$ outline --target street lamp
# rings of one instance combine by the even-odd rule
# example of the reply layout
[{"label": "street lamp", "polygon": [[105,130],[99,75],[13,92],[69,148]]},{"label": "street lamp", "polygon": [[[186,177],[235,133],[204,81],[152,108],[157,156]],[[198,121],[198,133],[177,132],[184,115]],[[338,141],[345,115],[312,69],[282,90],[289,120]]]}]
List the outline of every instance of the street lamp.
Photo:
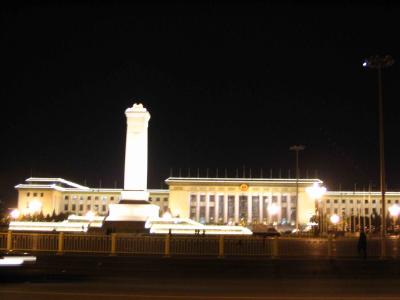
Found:
[{"label": "street lamp", "polygon": [[301,145],[294,145],[289,148],[291,151],[295,151],[296,157],[296,218],[295,223],[296,231],[300,230],[299,229],[299,221],[298,223],[299,217],[299,151],[301,151],[305,149],[305,146]]},{"label": "street lamp", "polygon": [[[270,216],[270,220],[272,220],[272,216],[277,215],[279,211],[279,206],[274,203],[272,203],[267,209]],[[274,223],[273,221],[272,224]]]},{"label": "street lamp", "polygon": [[338,221],[339,223],[340,219],[339,215],[335,214],[333,214],[330,218],[331,223],[334,225],[335,230],[336,232]]},{"label": "street lamp", "polygon": [[39,213],[41,211],[42,207],[42,203],[38,200],[35,199],[30,202],[29,203],[28,208],[31,214],[32,212],[32,214]]},{"label": "street lamp", "polygon": [[363,67],[367,67],[373,69],[378,69],[378,79],[379,113],[379,143],[380,165],[380,184],[382,203],[382,208],[381,237],[381,256],[384,257],[385,255],[385,242],[384,240],[386,232],[386,214],[385,191],[385,173],[384,150],[384,137],[383,104],[382,77],[382,69],[391,66],[394,62],[393,58],[389,55],[384,56],[384,57],[376,55],[371,57],[367,59],[363,62]]},{"label": "street lamp", "polygon": [[10,216],[11,218],[15,220],[19,218],[20,214],[20,211],[17,209],[15,209],[11,211]]},{"label": "street lamp", "polygon": [[321,229],[321,225],[322,217],[321,219],[322,211],[320,214],[320,209],[319,200],[320,202],[322,196],[326,193],[326,188],[322,186],[318,185],[320,184],[316,182],[312,185],[314,186],[307,187],[306,190],[307,194],[315,201],[315,215],[318,216],[318,228],[319,232]]},{"label": "street lamp", "polygon": [[395,225],[398,217],[400,213],[400,206],[396,204],[393,205],[388,208],[389,212],[393,219],[393,232],[395,229]]},{"label": "street lamp", "polygon": [[89,222],[93,222],[93,221],[95,217],[95,213],[92,211],[88,211],[85,216],[89,221]]}]

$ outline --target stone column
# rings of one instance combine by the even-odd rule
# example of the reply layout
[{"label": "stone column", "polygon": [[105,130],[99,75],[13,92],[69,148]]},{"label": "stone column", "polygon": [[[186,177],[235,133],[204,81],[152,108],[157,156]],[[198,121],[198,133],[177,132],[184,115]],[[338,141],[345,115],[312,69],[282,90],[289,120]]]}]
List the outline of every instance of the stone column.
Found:
[{"label": "stone column", "polygon": [[144,108],[142,104],[135,104],[130,108],[126,109],[125,113],[127,120],[126,148],[125,155],[124,191],[122,193],[122,200],[148,200],[147,183],[148,148],[148,123],[150,119],[150,115],[146,108]]}]

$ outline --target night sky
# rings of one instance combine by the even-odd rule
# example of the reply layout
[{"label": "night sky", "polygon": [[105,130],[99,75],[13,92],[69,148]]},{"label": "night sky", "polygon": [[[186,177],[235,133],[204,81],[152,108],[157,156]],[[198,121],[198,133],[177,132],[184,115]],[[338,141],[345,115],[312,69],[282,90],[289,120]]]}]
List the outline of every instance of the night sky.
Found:
[{"label": "night sky", "polygon": [[[395,60],[400,60],[400,6],[392,3],[374,4],[297,4],[277,1],[269,4],[258,3],[229,5],[224,2],[186,5],[181,2],[130,5],[126,2],[109,4],[34,4],[3,7],[1,13],[1,70],[2,74],[1,95],[0,199],[11,206],[16,204],[17,194],[13,187],[30,176],[59,177],[96,187],[122,187],[126,128],[124,110],[136,102],[142,102],[151,114],[149,129],[149,188],[160,188],[173,167],[173,174],[186,176],[189,168],[195,177],[200,167],[200,176],[215,176],[216,168],[222,176],[226,167],[230,177],[235,177],[237,167],[241,178],[245,168],[245,176],[259,177],[261,167],[266,178],[272,167],[273,177],[288,177],[288,168],[294,176],[294,153],[288,150],[291,145],[303,144],[307,147],[300,155],[301,176],[314,176],[316,170],[329,189],[364,187],[371,183],[377,187],[379,182],[378,145],[378,104],[377,71],[361,68],[364,58],[377,54],[391,54]],[[387,181],[390,189],[400,190],[400,158],[397,144],[398,138],[400,61],[384,71],[385,135]]]}]

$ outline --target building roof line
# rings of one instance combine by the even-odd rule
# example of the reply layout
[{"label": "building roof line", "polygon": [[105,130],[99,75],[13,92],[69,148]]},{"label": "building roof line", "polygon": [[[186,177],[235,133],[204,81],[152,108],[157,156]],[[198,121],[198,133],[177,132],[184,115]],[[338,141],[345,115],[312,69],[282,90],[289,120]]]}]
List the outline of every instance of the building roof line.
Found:
[{"label": "building roof line", "polygon": [[66,180],[62,178],[54,178],[36,177],[31,177],[27,179],[24,181],[29,182],[57,182],[65,184],[75,188],[85,189],[89,189],[89,187],[78,184],[68,180]]},{"label": "building roof line", "polygon": [[[211,182],[226,183],[262,183],[266,182],[271,183],[296,183],[297,180],[292,178],[288,179],[280,178],[221,178],[189,177],[170,177],[165,180],[166,183],[179,182],[202,182],[207,183]],[[299,184],[306,183],[308,184],[313,183],[323,183],[323,181],[319,179],[303,179],[298,180]]]}]

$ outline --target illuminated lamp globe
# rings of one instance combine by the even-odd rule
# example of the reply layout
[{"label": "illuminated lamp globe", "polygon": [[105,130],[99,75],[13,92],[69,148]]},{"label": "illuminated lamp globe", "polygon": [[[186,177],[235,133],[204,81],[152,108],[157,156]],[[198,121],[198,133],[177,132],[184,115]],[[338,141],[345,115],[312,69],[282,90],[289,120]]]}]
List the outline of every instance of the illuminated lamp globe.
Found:
[{"label": "illuminated lamp globe", "polygon": [[15,209],[11,211],[10,216],[11,218],[15,219],[19,218],[20,214],[20,211],[17,209]]},{"label": "illuminated lamp globe", "polygon": [[279,206],[275,205],[277,204],[272,204],[272,205],[268,207],[268,212],[270,215],[274,215],[278,213],[279,209]]},{"label": "illuminated lamp globe", "polygon": [[165,219],[172,219],[172,214],[168,211],[167,211],[163,214],[162,218]]},{"label": "illuminated lamp globe", "polygon": [[320,184],[316,182],[311,186],[306,188],[306,191],[309,196],[313,199],[319,199],[325,194],[327,190],[325,187],[321,186],[318,185]]},{"label": "illuminated lamp globe", "polygon": [[91,222],[94,220],[95,214],[93,211],[88,211],[85,216],[86,216],[87,219]]},{"label": "illuminated lamp globe", "polygon": [[331,223],[336,224],[339,222],[340,218],[337,214],[335,214],[331,216],[330,219]]},{"label": "illuminated lamp globe", "polygon": [[400,213],[400,206],[396,204],[393,205],[388,208],[388,209],[391,216],[394,217],[398,216]]},{"label": "illuminated lamp globe", "polygon": [[34,200],[30,202],[28,207],[30,212],[33,213],[38,213],[40,212],[42,208],[42,204],[41,202],[37,200]]}]

